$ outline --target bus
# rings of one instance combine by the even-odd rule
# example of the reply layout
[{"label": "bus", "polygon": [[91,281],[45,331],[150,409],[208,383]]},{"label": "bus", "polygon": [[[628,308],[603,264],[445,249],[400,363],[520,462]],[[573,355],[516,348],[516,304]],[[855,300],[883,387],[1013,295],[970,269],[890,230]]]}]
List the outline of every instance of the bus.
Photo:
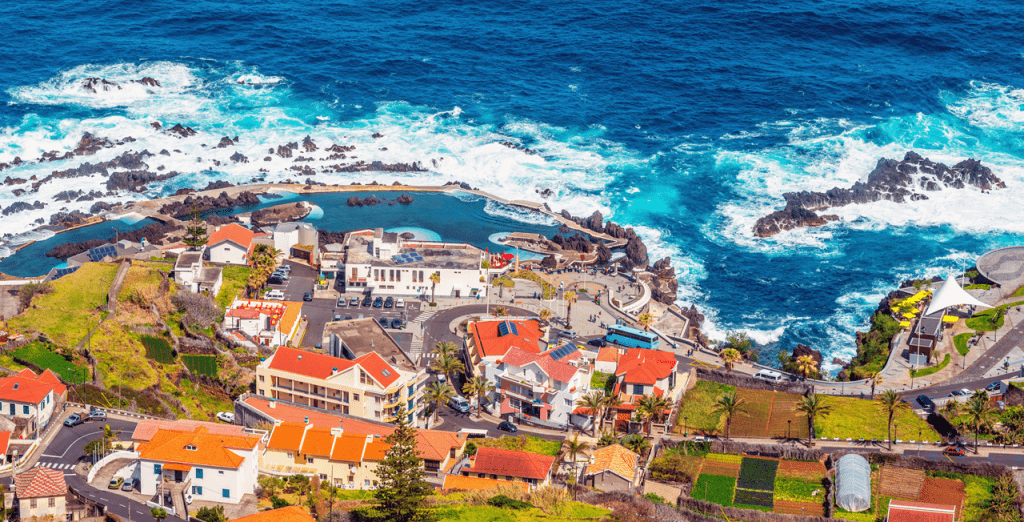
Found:
[{"label": "bus", "polygon": [[641,330],[622,325],[616,325],[608,326],[605,341],[623,346],[650,349],[657,349],[659,341],[657,335]]}]

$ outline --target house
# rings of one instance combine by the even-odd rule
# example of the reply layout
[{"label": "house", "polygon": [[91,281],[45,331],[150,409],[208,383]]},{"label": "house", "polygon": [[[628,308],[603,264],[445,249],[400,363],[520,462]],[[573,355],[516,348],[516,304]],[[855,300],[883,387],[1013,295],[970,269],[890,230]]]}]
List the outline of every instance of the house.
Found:
[{"label": "house", "polygon": [[148,441],[138,444],[140,488],[142,495],[155,495],[159,486],[161,491],[177,494],[187,491],[198,500],[237,504],[245,495],[254,493],[258,471],[258,445],[261,437],[245,435],[228,435],[211,433],[207,427],[201,426],[189,431],[160,428]]},{"label": "house", "polygon": [[[394,233],[378,228],[349,232],[344,239],[344,254],[340,260],[335,256],[326,259],[321,256],[321,274],[330,279],[341,278],[341,291],[367,291],[377,295],[416,296],[468,297],[486,292],[488,271],[481,267],[486,256],[484,251],[470,244],[407,240]],[[435,285],[430,279],[431,274],[439,275],[439,282]]]},{"label": "house", "polygon": [[590,390],[591,370],[575,345],[568,344],[542,353],[532,353],[517,347],[510,348],[503,357],[485,366],[485,377],[496,385],[492,397],[499,415],[504,416],[510,413],[516,413],[551,423],[567,425],[578,399]]},{"label": "house", "polygon": [[26,422],[25,433],[34,437],[37,432],[47,426],[57,405],[65,401],[67,388],[49,368],[37,376],[31,369],[26,369],[12,376],[0,378],[0,414],[18,423],[18,419],[22,419]]},{"label": "house", "polygon": [[[616,380],[613,392],[621,401],[617,408],[617,420],[625,422],[630,420],[640,398],[646,395],[652,395],[665,398],[672,402],[677,399],[684,386],[677,386],[677,379],[686,379],[677,375],[678,361],[671,352],[636,348],[630,348],[623,351],[621,349],[615,373]],[[663,412],[667,415],[670,409]]]},{"label": "house", "polygon": [[555,457],[520,451],[481,447],[473,458],[470,467],[462,469],[462,476],[485,478],[502,481],[516,481],[525,482],[533,486],[547,485],[551,479]]},{"label": "house", "polygon": [[639,455],[618,444],[614,444],[594,450],[589,464],[586,468],[583,477],[583,484],[603,491],[612,491],[627,490],[632,487],[636,481],[636,477]]},{"label": "house", "polygon": [[281,508],[263,511],[250,515],[238,518],[232,520],[232,522],[315,522],[315,520],[302,506],[289,506]]},{"label": "house", "polygon": [[495,489],[499,487],[512,487],[525,492],[529,491],[530,486],[527,482],[515,481],[511,482],[503,480],[449,474],[444,477],[443,484],[441,489],[446,492],[453,491],[486,491]]},{"label": "house", "polygon": [[298,302],[236,299],[226,309],[222,325],[229,335],[239,332],[252,339],[259,345],[271,347],[286,346],[291,342],[298,329],[301,317],[302,303]]},{"label": "house", "polygon": [[241,265],[247,265],[253,246],[254,232],[236,223],[230,223],[219,227],[211,233],[207,242],[207,258],[210,262]]},{"label": "house", "polygon": [[477,321],[467,324],[467,330],[469,334],[465,337],[464,354],[465,360],[470,362],[467,368],[471,376],[484,374],[484,367],[489,364],[493,364],[507,353],[511,348],[515,347],[527,352],[537,354],[541,353],[541,346],[547,346],[541,341],[542,337],[539,321],[535,320],[503,320],[499,321]]},{"label": "house", "polygon": [[290,257],[300,258],[313,265],[320,256],[318,231],[312,224],[303,222],[288,222],[279,224],[274,228],[271,238],[274,248]]},{"label": "house", "polygon": [[136,426],[129,439],[137,446],[149,441],[161,430],[185,432],[194,432],[201,427],[210,435],[243,436],[254,432],[243,426],[213,422],[184,419],[171,420],[157,419],[141,419]]},{"label": "house", "polygon": [[179,254],[174,266],[174,278],[175,282],[188,288],[190,292],[196,293],[205,292],[212,297],[216,296],[223,284],[223,269],[219,267],[205,267],[203,263],[204,249],[196,251],[192,250],[183,252]]},{"label": "house", "polygon": [[411,359],[372,318],[330,323],[326,330],[324,348],[327,354],[281,347],[257,367],[256,393],[261,396],[380,421],[386,421],[402,407],[406,409],[409,421],[414,424],[422,418],[426,403],[422,398],[422,391],[428,376],[425,368],[416,365]]},{"label": "house", "polygon": [[956,522],[956,506],[952,505],[945,505],[906,501],[892,499],[889,504],[887,518],[887,522]]},{"label": "house", "polygon": [[93,262],[111,262],[121,258],[145,260],[160,253],[160,248],[147,242],[144,237],[138,242],[126,240],[120,240],[114,243],[102,245],[77,254],[67,259],[67,268],[71,269],[80,267],[86,263]]},{"label": "house", "polygon": [[614,374],[618,365],[619,357],[625,350],[615,346],[607,346],[599,349],[595,364],[595,371],[610,374]]},{"label": "house", "polygon": [[8,457],[8,452],[11,435],[11,431],[4,431],[0,433],[0,465],[5,464],[10,460]]},{"label": "house", "polygon": [[34,517],[51,517],[55,520],[65,520],[67,512],[66,507],[66,497],[68,493],[68,488],[62,471],[44,467],[34,467],[15,476],[15,494],[20,512],[20,520],[28,520]]},{"label": "house", "polygon": [[[285,422],[275,427],[262,459],[262,471],[270,473],[318,475],[322,480],[347,489],[369,489],[377,484],[376,468],[379,462],[391,447],[384,439],[394,431],[391,426],[377,426],[373,433],[360,433],[365,426],[356,426],[357,432],[347,432],[341,427],[321,427],[308,423],[297,423]],[[467,440],[465,435],[433,430],[416,430],[417,445],[426,473],[442,473],[450,469],[461,456]]]}]

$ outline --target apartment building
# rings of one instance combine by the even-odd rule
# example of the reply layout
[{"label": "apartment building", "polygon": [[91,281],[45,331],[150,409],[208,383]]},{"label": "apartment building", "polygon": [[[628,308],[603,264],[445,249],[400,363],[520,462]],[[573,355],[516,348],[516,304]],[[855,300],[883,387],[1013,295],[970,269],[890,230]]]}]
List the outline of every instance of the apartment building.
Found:
[{"label": "apartment building", "polygon": [[516,413],[567,426],[578,399],[589,392],[592,371],[576,345],[568,344],[542,353],[532,353],[516,347],[510,348],[504,356],[485,366],[485,377],[495,384],[492,400],[497,406],[498,414]]},{"label": "apartment building", "polygon": [[302,306],[301,302],[237,299],[226,309],[222,325],[229,334],[245,334],[241,337],[247,341],[250,339],[261,346],[274,347],[288,345],[296,334],[300,322]]},{"label": "apartment building", "polygon": [[540,354],[542,345],[547,346],[542,340],[542,334],[539,322],[535,320],[502,320],[500,321],[477,321],[469,323],[466,328],[469,333],[465,338],[464,352],[465,360],[469,362],[467,369],[471,376],[481,375],[485,373],[484,368],[488,365],[492,365],[514,347],[530,353]]}]

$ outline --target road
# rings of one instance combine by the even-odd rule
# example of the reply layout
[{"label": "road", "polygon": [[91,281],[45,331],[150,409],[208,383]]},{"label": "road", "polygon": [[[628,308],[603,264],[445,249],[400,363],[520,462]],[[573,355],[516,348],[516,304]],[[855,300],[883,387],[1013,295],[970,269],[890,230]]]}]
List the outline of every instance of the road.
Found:
[{"label": "road", "polygon": [[[134,431],[136,423],[112,418],[105,423],[90,421],[71,428],[61,425],[50,443],[39,457],[35,465],[63,471],[66,480],[69,486],[85,496],[106,506],[108,511],[126,520],[149,522],[158,522],[150,514],[150,508],[143,503],[135,502],[115,491],[95,488],[88,484],[85,477],[74,472],[74,468],[81,463],[87,461],[88,457],[83,450],[86,444],[102,435],[104,425],[108,424],[117,431],[119,439],[127,439]],[[164,520],[172,522],[183,520],[172,516]],[[3,483],[11,485],[11,478],[4,478]]]}]

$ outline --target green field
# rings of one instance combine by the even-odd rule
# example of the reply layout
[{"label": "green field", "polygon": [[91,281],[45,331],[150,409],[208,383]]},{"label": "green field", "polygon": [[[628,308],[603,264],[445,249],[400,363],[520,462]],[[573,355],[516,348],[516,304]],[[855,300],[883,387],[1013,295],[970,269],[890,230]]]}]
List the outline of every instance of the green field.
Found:
[{"label": "green field", "polygon": [[[822,502],[824,497],[825,488],[821,481],[811,481],[777,476],[775,482],[774,499],[778,500],[808,502]],[[815,491],[818,495],[814,495]]]},{"label": "green field", "polygon": [[953,340],[954,341],[954,345],[957,350],[962,356],[966,356],[969,351],[968,342],[974,335],[973,333],[963,333],[955,336]]},{"label": "green field", "polygon": [[218,370],[218,364],[214,355],[181,354],[180,359],[193,374],[201,374],[216,378]]},{"label": "green field", "polygon": [[916,378],[917,377],[922,377],[933,374],[945,368],[949,364],[950,360],[950,354],[945,354],[943,361],[937,365],[925,368],[915,370],[911,370],[911,376]]},{"label": "green field", "polygon": [[695,499],[708,501],[723,506],[732,506],[733,500],[736,484],[736,478],[706,474],[701,474],[695,484],[691,493],[691,497]]},{"label": "green field", "polygon": [[478,447],[488,447],[526,452],[552,456],[557,455],[561,448],[562,442],[557,440],[552,441],[529,435],[520,435],[518,436],[508,436],[497,439],[473,439]]},{"label": "green field", "polygon": [[997,309],[1001,309],[1005,311],[1008,307],[1015,307],[1024,304],[1024,301],[1018,301],[976,313],[970,318],[965,321],[966,327],[979,331],[993,331],[1003,326],[1004,321],[1002,318],[994,328],[990,320]]},{"label": "green field", "polygon": [[[854,398],[826,396],[824,401],[832,407],[832,412],[827,416],[816,420],[815,425],[818,437],[847,439],[883,440],[887,438],[887,416],[880,406],[881,402]],[[895,438],[903,440],[918,440],[918,429],[922,441],[939,442],[942,438],[927,424],[908,408],[897,412],[893,422],[899,426]]]},{"label": "green field", "polygon": [[172,353],[172,349],[169,342],[165,338],[146,335],[141,335],[140,339],[146,350],[146,356],[162,364],[168,364],[172,363],[174,359]]},{"label": "green field", "polygon": [[235,297],[246,289],[248,283],[248,279],[251,269],[247,266],[233,265],[223,266],[223,283],[215,301],[220,308],[224,308],[231,304]]},{"label": "green field", "polygon": [[549,514],[537,508],[530,508],[519,510],[512,510],[489,506],[472,506],[461,504],[452,504],[439,506],[435,511],[438,521],[479,522],[568,522],[588,520],[597,521],[604,519],[608,515],[609,510],[595,506],[574,502],[565,502],[557,514]]},{"label": "green field", "polygon": [[100,310],[107,304],[107,295],[117,271],[117,265],[106,263],[87,263],[75,272],[52,282],[53,292],[35,297],[31,307],[9,321],[9,325],[14,331],[25,332],[36,331],[45,333],[55,344],[62,346],[75,346],[107,313]]},{"label": "green field", "polygon": [[44,369],[49,369],[59,376],[65,382],[75,384],[81,384],[89,380],[90,374],[89,368],[71,363],[61,355],[53,352],[51,348],[37,341],[11,352],[11,356],[28,361]]},{"label": "green field", "polygon": [[683,426],[684,422],[688,431],[692,432],[713,433],[721,433],[724,429],[724,419],[722,415],[713,413],[712,408],[714,403],[720,396],[736,390],[735,386],[721,384],[714,381],[698,380],[693,388],[688,391],[683,397],[677,422],[678,426]]}]

